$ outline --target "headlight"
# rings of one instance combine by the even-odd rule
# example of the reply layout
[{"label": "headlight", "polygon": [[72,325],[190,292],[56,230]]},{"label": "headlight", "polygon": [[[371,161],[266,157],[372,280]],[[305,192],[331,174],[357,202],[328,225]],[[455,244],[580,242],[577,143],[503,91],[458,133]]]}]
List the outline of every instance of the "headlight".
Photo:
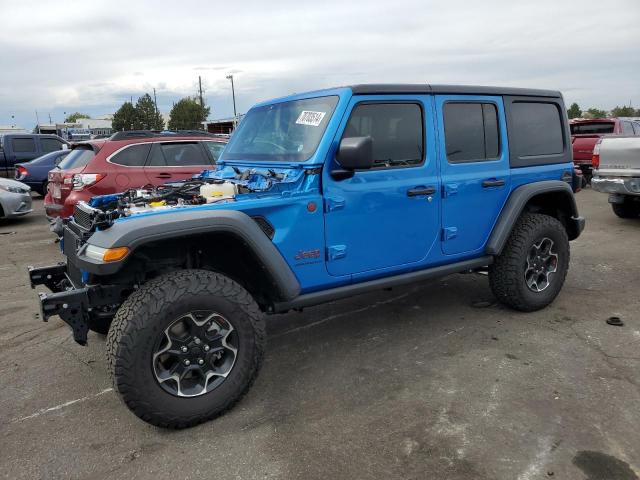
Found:
[{"label": "headlight", "polygon": [[13,193],[24,194],[29,193],[30,189],[15,186],[7,185],[0,185],[0,190],[8,191],[9,192]]},{"label": "headlight", "polygon": [[129,249],[126,247],[118,247],[107,249],[93,245],[89,244],[86,248],[84,252],[85,255],[90,258],[102,262],[111,262],[118,261],[122,259],[129,253]]}]

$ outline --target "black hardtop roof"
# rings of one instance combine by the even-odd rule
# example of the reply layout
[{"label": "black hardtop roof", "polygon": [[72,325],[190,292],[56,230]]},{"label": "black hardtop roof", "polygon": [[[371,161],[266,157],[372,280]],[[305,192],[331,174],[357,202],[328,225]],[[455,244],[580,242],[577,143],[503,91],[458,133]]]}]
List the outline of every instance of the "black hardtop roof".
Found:
[{"label": "black hardtop roof", "polygon": [[507,87],[485,86],[459,85],[405,84],[362,84],[349,86],[354,94],[366,95],[387,94],[453,94],[468,95],[472,94],[481,95],[496,95],[529,96],[559,98],[563,95],[558,91],[538,89]]}]

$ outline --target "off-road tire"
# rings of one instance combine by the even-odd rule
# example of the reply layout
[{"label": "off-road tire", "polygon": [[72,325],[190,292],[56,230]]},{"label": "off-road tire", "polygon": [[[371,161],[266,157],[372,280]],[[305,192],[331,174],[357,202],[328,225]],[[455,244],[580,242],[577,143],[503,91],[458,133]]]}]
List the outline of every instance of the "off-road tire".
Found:
[{"label": "off-road tire", "polygon": [[624,203],[612,203],[612,209],[615,215],[621,218],[626,219],[637,218],[640,214],[640,202],[636,202],[629,198],[625,197]]},{"label": "off-road tire", "polygon": [[[490,286],[497,300],[506,305],[517,310],[527,312],[535,311],[545,307],[553,301],[561,289],[565,280],[569,265],[570,254],[569,243],[566,231],[561,222],[554,218],[544,214],[526,213],[521,215],[513,229],[504,249],[489,268],[489,278]],[[544,238],[548,238],[553,241],[555,252],[558,256],[556,272],[552,274],[548,287],[541,292],[534,292],[528,286],[525,279],[525,274],[528,253],[532,246]]]},{"label": "off-road tire", "polygon": [[[204,270],[183,270],[163,275],[148,282],[130,296],[121,306],[115,316],[107,338],[107,360],[114,388],[130,410],[141,419],[156,426],[177,429],[190,427],[217,417],[233,406],[249,389],[256,377],[262,362],[266,336],[264,319],[254,299],[242,286],[224,275]],[[196,309],[208,309],[215,310],[229,319],[238,335],[238,349],[234,365],[225,380],[214,390],[198,396],[188,398],[171,395],[161,387],[153,371],[152,359],[158,336],[178,317]]]}]

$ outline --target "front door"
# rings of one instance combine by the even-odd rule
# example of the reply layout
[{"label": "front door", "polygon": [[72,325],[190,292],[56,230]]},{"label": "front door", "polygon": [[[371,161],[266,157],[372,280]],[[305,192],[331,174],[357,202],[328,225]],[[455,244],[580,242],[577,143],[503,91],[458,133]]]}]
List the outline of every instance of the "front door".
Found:
[{"label": "front door", "polygon": [[332,275],[338,276],[370,272],[408,269],[425,258],[438,240],[439,222],[439,179],[435,154],[434,130],[431,120],[432,96],[418,96],[410,100],[403,96],[364,96],[353,98],[334,142],[332,156],[343,137],[372,136],[375,165],[371,170],[359,170],[350,178],[339,180],[331,177],[330,170],[340,167],[332,157],[323,177],[323,191],[325,198],[325,230],[327,271]]},{"label": "front door", "polygon": [[444,254],[450,255],[481,252],[510,191],[510,169],[504,109],[501,97],[487,96],[467,96],[441,95],[436,97],[436,110],[438,120],[439,153],[443,186],[442,191],[442,249]]}]

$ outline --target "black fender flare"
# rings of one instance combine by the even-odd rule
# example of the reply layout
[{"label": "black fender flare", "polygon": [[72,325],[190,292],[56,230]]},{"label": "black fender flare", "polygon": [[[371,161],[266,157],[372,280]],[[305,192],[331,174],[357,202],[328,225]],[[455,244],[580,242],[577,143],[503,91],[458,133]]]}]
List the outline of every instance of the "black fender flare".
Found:
[{"label": "black fender flare", "polygon": [[155,214],[128,219],[114,223],[110,228],[95,232],[88,240],[87,244],[103,248],[128,247],[132,252],[124,259],[118,262],[102,263],[91,259],[84,255],[85,247],[81,248],[76,258],[69,260],[82,270],[101,275],[110,275],[118,272],[136,249],[150,242],[207,233],[222,232],[232,234],[247,245],[271,276],[278,290],[278,296],[284,300],[290,300],[298,296],[300,288],[297,278],[279,251],[254,220],[245,213],[233,210],[203,210],[196,211],[192,210]]},{"label": "black fender flare", "polygon": [[490,255],[499,255],[504,247],[513,228],[528,202],[534,197],[550,193],[560,193],[567,203],[572,217],[568,219],[567,232],[570,240],[577,238],[584,228],[585,220],[579,216],[574,194],[571,187],[568,183],[557,180],[548,180],[522,185],[513,190],[501,212],[486,245],[485,252]]}]

